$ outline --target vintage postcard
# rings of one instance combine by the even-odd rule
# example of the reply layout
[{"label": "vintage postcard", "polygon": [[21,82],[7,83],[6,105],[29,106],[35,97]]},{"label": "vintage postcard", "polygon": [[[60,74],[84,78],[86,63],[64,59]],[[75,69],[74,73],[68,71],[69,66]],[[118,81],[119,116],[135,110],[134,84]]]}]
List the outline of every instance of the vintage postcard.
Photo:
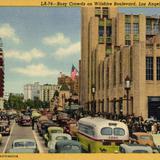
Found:
[{"label": "vintage postcard", "polygon": [[47,159],[51,158],[59,160],[64,159],[75,159],[79,160],[98,159],[113,159],[117,160],[138,159],[143,158],[147,160],[157,160],[160,156],[160,7],[160,3],[156,2],[122,1],[53,1],[44,1],[36,0],[35,2],[18,0],[11,2],[0,2],[0,159]]}]

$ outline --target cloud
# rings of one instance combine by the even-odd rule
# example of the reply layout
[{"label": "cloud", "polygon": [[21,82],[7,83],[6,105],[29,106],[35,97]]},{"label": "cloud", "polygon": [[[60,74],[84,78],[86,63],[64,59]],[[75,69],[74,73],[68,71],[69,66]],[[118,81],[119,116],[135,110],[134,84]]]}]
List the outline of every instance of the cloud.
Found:
[{"label": "cloud", "polygon": [[80,52],[80,42],[75,42],[77,43],[70,44],[68,47],[64,48],[60,48],[56,50],[58,51],[56,51],[54,56],[55,56],[61,59],[62,58],[70,56],[75,55]]},{"label": "cloud", "polygon": [[51,46],[60,45],[65,45],[70,43],[71,42],[70,38],[66,37],[65,37],[63,33],[58,33],[52,36],[44,37],[42,41],[45,45]]},{"label": "cloud", "polygon": [[22,51],[22,52],[14,50],[9,50],[5,52],[5,56],[8,58],[12,58],[22,60],[26,62],[29,62],[33,59],[41,58],[45,56],[45,55],[46,54],[41,51],[35,48],[32,49],[32,50],[25,52]]},{"label": "cloud", "polygon": [[3,38],[9,39],[13,41],[14,43],[19,44],[20,43],[20,39],[17,35],[14,28],[9,24],[7,23],[3,23],[5,24],[1,24],[0,27],[0,37]]},{"label": "cloud", "polygon": [[25,67],[21,68],[19,67],[11,69],[11,71],[24,75],[31,77],[42,77],[51,76],[58,75],[59,73],[59,71],[57,70],[52,70],[54,69],[51,70],[48,68],[43,64],[31,64],[33,65],[29,65]]}]

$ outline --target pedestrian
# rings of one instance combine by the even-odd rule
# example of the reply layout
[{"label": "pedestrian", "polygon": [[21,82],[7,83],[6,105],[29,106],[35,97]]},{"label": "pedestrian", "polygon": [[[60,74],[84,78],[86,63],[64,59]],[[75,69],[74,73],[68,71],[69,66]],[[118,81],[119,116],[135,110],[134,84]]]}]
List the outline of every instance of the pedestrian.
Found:
[{"label": "pedestrian", "polygon": [[32,130],[34,130],[34,126],[35,120],[33,116],[32,121]]}]

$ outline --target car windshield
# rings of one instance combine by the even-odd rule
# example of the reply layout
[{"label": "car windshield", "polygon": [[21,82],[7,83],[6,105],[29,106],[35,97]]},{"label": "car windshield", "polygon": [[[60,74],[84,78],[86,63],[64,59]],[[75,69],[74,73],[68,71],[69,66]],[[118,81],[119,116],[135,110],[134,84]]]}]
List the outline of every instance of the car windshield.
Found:
[{"label": "car windshield", "polygon": [[65,136],[58,136],[57,135],[56,140],[66,140],[69,139]]},{"label": "car windshield", "polygon": [[26,141],[28,142],[16,142],[14,145],[14,147],[31,147],[35,146],[35,143],[31,141]]},{"label": "car windshield", "polygon": [[62,130],[51,130],[51,133],[62,133]]},{"label": "car windshield", "polygon": [[79,150],[80,150],[80,147],[76,145],[64,145],[63,150],[69,150],[67,151],[72,150],[76,150],[74,151]]},{"label": "car windshield", "polygon": [[131,153],[148,153],[148,151],[144,150],[135,150]]},{"label": "car windshield", "polygon": [[151,136],[147,135],[141,135],[140,138],[142,140],[152,140]]}]

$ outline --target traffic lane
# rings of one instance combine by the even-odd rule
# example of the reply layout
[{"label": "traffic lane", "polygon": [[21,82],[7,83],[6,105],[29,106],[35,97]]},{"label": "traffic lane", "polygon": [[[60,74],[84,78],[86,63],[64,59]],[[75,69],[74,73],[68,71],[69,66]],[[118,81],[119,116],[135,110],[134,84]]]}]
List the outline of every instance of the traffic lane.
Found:
[{"label": "traffic lane", "polygon": [[32,131],[31,127],[27,126],[20,126],[16,123],[14,126],[13,131],[11,135],[10,140],[9,140],[5,150],[5,152],[6,152],[10,151],[8,150],[12,148],[12,142],[17,139],[35,139]]},{"label": "traffic lane", "polygon": [[48,147],[46,147],[45,142],[43,138],[43,137],[40,136],[38,132],[37,128],[34,130],[37,138],[40,144],[38,145],[41,146],[43,151],[41,152],[45,153],[48,153]]},{"label": "traffic lane", "polygon": [[[4,148],[8,139],[9,139],[10,135],[8,136],[2,136],[2,144],[0,146],[0,153],[3,153]],[[13,127],[14,121],[11,121],[10,125],[10,129]]]}]

